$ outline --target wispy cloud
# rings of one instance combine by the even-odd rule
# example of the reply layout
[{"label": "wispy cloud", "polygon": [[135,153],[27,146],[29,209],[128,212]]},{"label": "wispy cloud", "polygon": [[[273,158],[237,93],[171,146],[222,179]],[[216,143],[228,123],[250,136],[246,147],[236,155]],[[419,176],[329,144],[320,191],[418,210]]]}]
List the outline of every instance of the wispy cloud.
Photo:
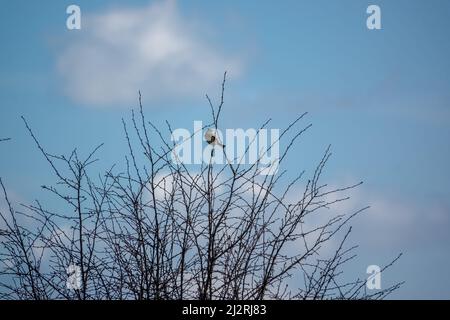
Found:
[{"label": "wispy cloud", "polygon": [[370,205],[369,209],[362,215],[354,221],[354,238],[360,243],[373,248],[396,248],[400,251],[435,246],[445,245],[450,239],[448,232],[450,225],[450,206],[445,200],[433,199],[422,200],[393,193],[389,193],[379,190],[369,190],[363,186],[361,188],[354,190],[348,201],[343,202],[338,205],[342,211],[352,211],[366,205]]},{"label": "wispy cloud", "polygon": [[135,102],[138,90],[142,90],[145,94],[146,99],[152,101],[169,98],[183,98],[203,95],[205,91],[216,87],[225,70],[231,71],[235,77],[240,73],[242,63],[237,56],[233,57],[211,43],[206,34],[210,26],[200,25],[181,16],[178,11],[175,1],[152,3],[145,7],[112,9],[104,13],[83,16],[82,28],[75,37],[67,39],[70,41],[61,53],[58,60],[58,71],[62,77],[65,92],[76,101],[91,106],[120,106],[128,107]]},{"label": "wispy cloud", "polygon": [[[331,218],[337,215],[344,214],[349,215],[367,206],[371,206],[348,224],[353,226],[351,240],[367,249],[375,248],[385,250],[394,249],[407,252],[412,250],[428,248],[432,246],[442,249],[450,240],[450,235],[448,231],[450,227],[450,205],[445,199],[429,198],[425,199],[415,198],[394,192],[389,193],[382,190],[374,190],[364,185],[342,192],[329,194],[323,200],[329,203],[335,202],[326,209],[318,211],[308,217],[305,221],[305,229],[311,229],[324,224]],[[328,189],[332,190],[344,186],[353,185],[355,180],[347,179],[342,182],[329,184]],[[300,190],[296,190],[290,196],[289,202],[294,202],[295,194],[301,194]],[[346,200],[334,202],[345,197],[350,197]]]}]

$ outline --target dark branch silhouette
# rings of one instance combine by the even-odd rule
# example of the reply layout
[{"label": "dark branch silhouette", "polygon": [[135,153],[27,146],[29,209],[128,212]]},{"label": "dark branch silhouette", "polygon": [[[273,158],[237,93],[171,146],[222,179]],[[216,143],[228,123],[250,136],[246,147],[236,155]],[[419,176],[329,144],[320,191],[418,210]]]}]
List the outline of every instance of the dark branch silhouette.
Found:
[{"label": "dark branch silhouette", "polygon": [[[9,198],[4,182],[0,179],[5,207],[0,207],[0,299],[283,299],[382,299],[399,287],[401,282],[370,293],[366,288],[366,279],[343,280],[344,265],[355,258],[355,246],[347,247],[347,240],[351,233],[350,220],[368,208],[345,214],[330,214],[334,205],[349,198],[345,194],[362,183],[333,189],[321,182],[322,173],[331,155],[330,146],[326,149],[314,172],[308,177],[304,170],[287,182],[282,182],[285,172],[270,176],[260,176],[261,161],[246,166],[229,162],[224,165],[202,164],[194,171],[182,163],[174,163],[170,156],[175,144],[166,137],[173,131],[168,121],[164,130],[145,119],[140,91],[139,110],[132,113],[130,122],[121,120],[129,152],[125,157],[125,169],[121,171],[114,166],[99,174],[91,172],[92,164],[98,161],[96,155],[101,145],[82,158],[75,148],[69,155],[55,155],[47,152],[26,119],[22,118],[31,137],[47,162],[57,180],[55,184],[41,186],[59,202],[44,205],[40,201],[15,207]],[[306,113],[289,123],[279,136],[285,146],[280,155],[281,164],[295,144],[310,125],[299,127]],[[224,77],[219,105],[215,107],[210,98],[211,122],[208,127],[217,128],[223,110],[225,81]],[[79,283],[74,287],[67,286],[67,280],[77,274],[69,266],[78,267]],[[267,128],[270,119],[259,128]],[[381,270],[392,265],[398,257]]]}]

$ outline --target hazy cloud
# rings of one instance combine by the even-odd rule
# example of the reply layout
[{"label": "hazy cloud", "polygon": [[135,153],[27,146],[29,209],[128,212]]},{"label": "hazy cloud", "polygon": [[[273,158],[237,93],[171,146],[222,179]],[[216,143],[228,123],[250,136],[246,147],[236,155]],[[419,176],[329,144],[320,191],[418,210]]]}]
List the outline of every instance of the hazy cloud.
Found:
[{"label": "hazy cloud", "polygon": [[359,243],[378,248],[397,248],[406,250],[412,248],[420,248],[447,243],[450,239],[448,232],[450,225],[450,206],[446,201],[437,199],[428,199],[424,202],[417,198],[407,198],[398,194],[392,194],[381,191],[368,190],[364,186],[352,191],[350,200],[338,204],[340,211],[352,211],[370,204],[370,208],[353,222],[354,228],[354,239]]},{"label": "hazy cloud", "polygon": [[[391,249],[396,247],[399,251],[421,248],[445,246],[450,240],[450,235],[448,231],[450,227],[450,205],[443,199],[427,199],[423,201],[417,198],[408,197],[393,193],[388,193],[382,190],[371,190],[364,185],[354,189],[342,192],[329,194],[323,200],[327,202],[332,202],[349,196],[348,200],[336,202],[327,209],[319,210],[305,219],[305,228],[310,229],[324,224],[331,218],[341,214],[349,215],[367,206],[371,206],[348,224],[353,226],[351,238],[354,242],[369,248]],[[331,190],[340,187],[355,184],[349,181],[342,183],[331,183],[327,189]],[[293,199],[298,199],[301,190],[296,189],[294,193],[298,197],[289,196],[288,202],[294,203]]]},{"label": "hazy cloud", "polygon": [[180,16],[174,1],[166,1],[152,4],[142,8],[123,8],[110,10],[104,13],[83,16],[82,29],[69,38],[69,42],[60,55],[57,66],[63,81],[65,92],[77,102],[92,106],[120,106],[129,107],[131,103],[135,103],[138,90],[142,90],[147,100],[153,101],[168,98],[183,98],[195,96],[199,97],[212,87],[216,89],[224,71],[228,70],[235,76],[239,74],[241,63],[237,57],[233,57],[211,43],[206,34],[208,26],[201,26]]}]

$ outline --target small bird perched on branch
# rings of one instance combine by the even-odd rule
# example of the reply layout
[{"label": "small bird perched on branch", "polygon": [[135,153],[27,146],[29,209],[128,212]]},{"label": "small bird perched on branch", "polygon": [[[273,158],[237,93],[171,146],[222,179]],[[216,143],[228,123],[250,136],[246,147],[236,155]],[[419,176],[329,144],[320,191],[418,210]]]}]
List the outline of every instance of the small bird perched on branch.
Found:
[{"label": "small bird perched on branch", "polygon": [[208,144],[212,144],[213,146],[217,145],[223,147],[221,148],[225,148],[225,144],[224,146],[219,140],[216,130],[212,128],[208,128],[205,134],[205,139]]},{"label": "small bird perched on branch", "polygon": [[[212,128],[208,128],[205,134],[205,138],[206,142],[214,147],[215,146],[221,146],[219,147],[225,148],[225,144],[224,146],[219,140],[219,138],[216,130]],[[214,149],[212,149],[211,152],[211,157],[215,156],[214,155]]]}]

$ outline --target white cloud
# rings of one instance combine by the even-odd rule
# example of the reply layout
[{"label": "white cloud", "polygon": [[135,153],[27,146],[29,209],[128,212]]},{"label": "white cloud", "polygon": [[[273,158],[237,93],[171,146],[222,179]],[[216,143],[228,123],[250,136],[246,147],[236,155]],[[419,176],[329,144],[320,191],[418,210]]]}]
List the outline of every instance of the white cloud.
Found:
[{"label": "white cloud", "polygon": [[399,250],[424,247],[446,243],[450,240],[448,232],[450,225],[450,206],[443,200],[431,199],[407,198],[398,194],[389,193],[379,190],[370,190],[363,185],[348,194],[352,197],[348,200],[340,203],[336,208],[344,212],[353,212],[362,207],[370,205],[369,209],[351,223],[354,227],[353,237],[356,242],[375,248],[398,248]]},{"label": "white cloud", "polygon": [[113,9],[103,13],[92,15],[83,15],[82,29],[73,37],[69,38],[71,42],[65,47],[58,60],[58,70],[62,77],[66,93],[77,102],[92,106],[121,106],[128,107],[136,102],[138,89],[142,91],[147,101],[171,98],[202,97],[207,90],[216,90],[224,71],[229,71],[235,76],[239,74],[241,63],[237,57],[233,57],[213,45],[207,40],[206,31],[211,27],[199,25],[180,16],[174,0],[152,4],[145,7]]},{"label": "white cloud", "polygon": [[[327,209],[320,210],[312,214],[305,219],[304,230],[310,230],[324,224],[331,218],[341,214],[349,215],[367,206],[371,207],[348,223],[353,226],[350,242],[361,245],[366,249],[379,249],[383,250],[394,249],[407,252],[412,250],[445,246],[450,240],[450,235],[448,231],[450,227],[450,206],[446,200],[429,197],[425,198],[415,198],[395,193],[389,193],[383,190],[373,190],[363,185],[356,188],[342,192],[327,195],[323,200],[330,202],[349,196],[348,200],[336,202]],[[343,183],[331,183],[327,189],[331,190],[339,187],[353,185],[356,180],[346,179]],[[297,187],[288,197],[288,202],[293,203],[298,198],[301,190]],[[330,252],[340,238],[338,237],[326,244],[323,252]]]}]

